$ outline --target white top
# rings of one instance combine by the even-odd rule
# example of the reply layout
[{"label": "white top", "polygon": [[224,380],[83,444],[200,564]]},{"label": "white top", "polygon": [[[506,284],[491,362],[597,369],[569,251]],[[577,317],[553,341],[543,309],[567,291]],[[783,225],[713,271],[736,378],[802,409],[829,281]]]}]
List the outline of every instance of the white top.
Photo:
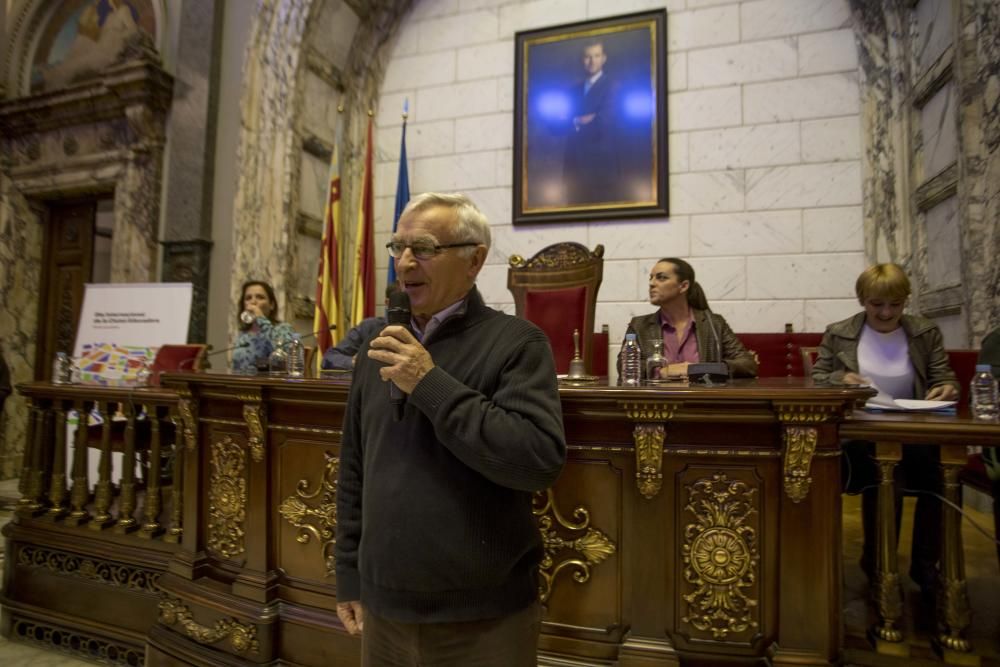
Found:
[{"label": "white top", "polygon": [[881,394],[887,394],[893,398],[912,399],[916,374],[908,353],[908,343],[905,331],[901,326],[889,333],[881,333],[869,327],[866,322],[862,329],[858,347],[858,361],[860,374],[870,379]]}]

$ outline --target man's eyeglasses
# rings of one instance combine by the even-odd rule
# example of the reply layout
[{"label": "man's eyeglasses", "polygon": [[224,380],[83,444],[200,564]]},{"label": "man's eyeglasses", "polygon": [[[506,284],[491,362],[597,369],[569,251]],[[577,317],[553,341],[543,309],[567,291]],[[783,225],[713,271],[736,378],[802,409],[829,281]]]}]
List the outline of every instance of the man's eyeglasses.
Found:
[{"label": "man's eyeglasses", "polygon": [[452,248],[479,246],[478,242],[465,242],[446,244],[436,244],[432,241],[428,239],[419,239],[409,243],[398,241],[391,241],[385,245],[391,256],[397,259],[401,258],[406,248],[410,248],[413,254],[417,259],[425,260],[434,258],[444,250]]}]

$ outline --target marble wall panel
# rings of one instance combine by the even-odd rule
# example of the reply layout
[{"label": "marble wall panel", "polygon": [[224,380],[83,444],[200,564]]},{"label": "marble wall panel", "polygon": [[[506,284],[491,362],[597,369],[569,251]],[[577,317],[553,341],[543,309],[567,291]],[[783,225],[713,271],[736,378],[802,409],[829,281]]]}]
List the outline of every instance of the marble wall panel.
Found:
[{"label": "marble wall panel", "polygon": [[841,160],[857,160],[861,158],[861,137],[860,119],[855,116],[841,118],[825,119],[814,121],[805,121],[801,123],[802,160],[806,162],[825,162]]},{"label": "marble wall panel", "polygon": [[307,70],[304,77],[304,94],[310,103],[304,105],[300,119],[300,123],[304,130],[320,138],[330,146],[335,142],[336,130],[340,115],[337,110],[340,95],[333,89],[325,79],[321,78],[311,71]]},{"label": "marble wall panel", "polygon": [[495,41],[498,36],[499,20],[495,11],[473,11],[466,13],[427,20],[420,23],[419,27],[418,50],[422,53],[427,53],[477,44],[481,44]]},{"label": "marble wall panel", "polygon": [[739,333],[778,333],[785,331],[785,324],[790,323],[795,331],[803,331],[803,302],[797,299],[785,300],[769,300],[728,301],[716,300],[709,301],[713,311],[723,315],[732,329]]},{"label": "marble wall panel", "polygon": [[429,191],[453,191],[468,188],[491,187],[497,184],[496,164],[497,154],[496,150],[470,153],[458,154],[452,156],[421,158],[414,160],[414,168],[411,174],[411,192],[415,193]]},{"label": "marble wall panel", "polygon": [[840,116],[855,115],[859,112],[858,78],[855,73],[840,73],[765,83],[751,84],[744,87],[743,98],[744,123],[751,124]]},{"label": "marble wall panel", "polygon": [[742,112],[741,87],[733,86],[724,88],[672,93],[667,99],[668,115],[668,128],[673,132],[712,128],[721,128],[739,126],[743,123]]},{"label": "marble wall panel", "polygon": [[923,71],[929,68],[944,52],[953,43],[954,33],[954,24],[952,12],[952,3],[938,0],[919,0],[915,3],[914,16],[916,27],[916,42],[921,45],[916,54],[919,71]]},{"label": "marble wall panel", "polygon": [[587,16],[587,0],[535,0],[500,7],[500,13],[499,34],[500,38],[512,38],[515,32],[584,20]]},{"label": "marble wall panel", "polygon": [[457,73],[457,79],[461,81],[484,78],[492,78],[505,75],[512,76],[514,72],[514,62],[515,46],[513,40],[506,40],[498,42],[459,49],[457,55],[458,68]]},{"label": "marble wall panel", "polygon": [[694,132],[689,133],[690,169],[696,171],[743,168],[798,163],[802,155],[800,144],[800,127],[798,123],[778,123]]},{"label": "marble wall panel", "polygon": [[459,0],[420,0],[413,3],[408,19],[416,21],[443,16],[455,13],[459,10]]},{"label": "marble wall panel", "polygon": [[375,123],[378,130],[384,130],[391,127],[398,127],[402,125],[402,110],[405,104],[409,104],[408,124],[411,125],[421,120],[419,114],[413,104],[416,97],[416,88],[407,88],[400,91],[381,95],[375,117]]},{"label": "marble wall panel", "polygon": [[630,301],[643,298],[648,292],[648,281],[635,260],[606,260],[603,266],[603,279],[599,294],[599,298],[606,301]]},{"label": "marble wall panel", "polygon": [[455,120],[455,152],[461,152],[505,148],[512,148],[513,126],[513,120],[511,114],[493,114]]},{"label": "marble wall panel", "polygon": [[677,174],[690,171],[690,133],[670,133],[667,139],[668,143],[667,147],[668,159],[668,174]]},{"label": "marble wall panel", "polygon": [[426,54],[422,54],[403,57],[390,61],[385,73],[382,89],[386,92],[392,92],[412,88],[421,89],[427,86],[449,83],[455,80],[456,66],[456,56],[454,50],[450,50]]},{"label": "marble wall panel", "polygon": [[701,285],[710,304],[720,301],[742,300],[747,297],[746,257],[707,257],[691,258],[689,262],[694,268],[697,282]]},{"label": "marble wall panel", "polygon": [[862,206],[846,206],[844,207],[809,209],[803,211],[803,227],[804,251],[817,253],[850,251],[857,252],[865,251]]},{"label": "marble wall panel", "polygon": [[688,58],[689,88],[697,88],[730,85],[738,83],[783,79],[796,76],[798,68],[798,56],[795,39],[785,38],[721,47],[701,49],[690,52]]},{"label": "marble wall panel", "polygon": [[608,2],[601,0],[590,0],[588,7],[588,15],[590,19],[622,15],[628,13],[662,9],[666,8],[668,15],[689,8],[691,3],[684,0],[617,0],[613,2]]},{"label": "marble wall panel", "polygon": [[699,173],[679,174],[670,178],[670,203],[672,214],[694,214],[745,210],[748,205],[746,194],[745,176],[743,171],[716,171]]},{"label": "marble wall panel", "polygon": [[687,53],[672,53],[667,55],[667,88],[669,92],[684,90],[688,87],[688,60]]},{"label": "marble wall panel", "polygon": [[497,91],[495,83],[487,79],[439,86],[419,88],[417,92],[415,107],[420,109],[420,120],[435,120],[447,118],[454,118],[498,112]]},{"label": "marble wall panel", "polygon": [[495,172],[496,176],[495,184],[498,186],[508,187],[512,187],[513,183],[513,153],[512,149],[501,149],[496,152]]},{"label": "marble wall panel", "polygon": [[[43,226],[25,199],[4,172],[0,169],[0,349],[9,368],[11,385],[34,380],[35,359],[38,328],[38,287],[41,277]],[[0,477],[7,479],[19,475],[26,434],[27,401],[15,392],[6,400],[0,420]]]},{"label": "marble wall panel", "polygon": [[[497,263],[506,266],[508,258],[515,253],[527,260],[544,248],[555,243],[574,240],[591,248],[595,247],[582,241],[586,236],[586,226],[579,224],[556,224],[535,227],[514,227],[510,225],[504,225],[492,230],[493,242],[493,250],[492,255]],[[503,284],[506,285],[506,277]]]},{"label": "marble wall panel", "polygon": [[417,54],[419,50],[419,44],[420,30],[421,22],[406,22],[402,24],[396,34],[393,50],[396,56],[405,56]]},{"label": "marble wall panel", "polygon": [[952,83],[937,91],[918,112],[922,138],[921,173],[922,179],[930,178],[942,171],[956,160],[958,153],[958,138],[957,133],[955,87]]},{"label": "marble wall panel", "polygon": [[850,10],[847,0],[799,0],[795,2],[784,0],[758,0],[740,3],[740,25],[742,40],[753,40],[779,36],[807,33],[846,27],[850,25]]},{"label": "marble wall panel", "polygon": [[497,88],[498,111],[511,112],[514,110],[514,80],[513,76],[501,76],[496,79]]},{"label": "marble wall panel", "polygon": [[762,169],[748,169],[746,176],[746,204],[749,209],[811,208],[858,204],[862,201],[860,163],[855,161],[814,165],[800,165]]},{"label": "marble wall panel", "polygon": [[799,253],[803,248],[803,236],[802,213],[796,210],[756,213],[745,212],[714,215],[696,215],[691,217],[691,257],[718,256],[728,256]]},{"label": "marble wall panel", "polygon": [[675,12],[668,16],[667,27],[667,52],[673,52],[726,44],[734,44],[740,41],[739,10],[737,5],[728,5],[688,11]]},{"label": "marble wall panel", "polygon": [[300,210],[313,217],[323,219],[325,206],[329,189],[329,180],[330,166],[328,162],[305,152],[301,152],[299,193]]},{"label": "marble wall panel", "polygon": [[856,298],[843,298],[841,299],[811,299],[805,301],[805,332],[823,332],[828,325],[854,315],[862,309]]},{"label": "marble wall panel", "polygon": [[632,258],[640,260],[640,270],[639,279],[644,280],[655,260],[665,256],[686,257],[690,252],[690,221],[684,216],[678,215],[666,220],[654,220],[606,223],[590,223],[588,233],[588,247],[593,248],[600,243],[605,246],[605,260],[619,260]]},{"label": "marble wall panel", "polygon": [[925,222],[927,230],[927,287],[931,290],[961,285],[962,281],[962,264],[961,233],[959,217],[959,202],[957,197],[951,197],[930,209],[925,213]]},{"label": "marble wall panel", "polygon": [[807,75],[856,70],[858,66],[858,58],[853,28],[842,29],[801,35],[797,37],[799,75]]},{"label": "marble wall panel", "polygon": [[[486,188],[482,189],[468,189],[464,191],[469,195],[489,221],[492,227],[511,224],[512,217],[511,213],[512,205],[509,189],[504,188]],[[506,256],[501,260],[506,264]]]},{"label": "marble wall panel", "polygon": [[846,298],[854,294],[854,284],[857,277],[867,264],[862,253],[823,254],[747,257],[747,295],[749,299],[795,299]]}]

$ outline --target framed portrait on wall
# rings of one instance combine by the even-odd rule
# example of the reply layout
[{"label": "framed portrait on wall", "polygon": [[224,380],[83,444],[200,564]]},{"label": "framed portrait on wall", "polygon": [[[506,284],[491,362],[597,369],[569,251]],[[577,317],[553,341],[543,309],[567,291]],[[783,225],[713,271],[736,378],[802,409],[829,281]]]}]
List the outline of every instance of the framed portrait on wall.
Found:
[{"label": "framed portrait on wall", "polygon": [[667,216],[666,15],[665,9],[516,33],[515,76],[513,208],[513,224]]}]

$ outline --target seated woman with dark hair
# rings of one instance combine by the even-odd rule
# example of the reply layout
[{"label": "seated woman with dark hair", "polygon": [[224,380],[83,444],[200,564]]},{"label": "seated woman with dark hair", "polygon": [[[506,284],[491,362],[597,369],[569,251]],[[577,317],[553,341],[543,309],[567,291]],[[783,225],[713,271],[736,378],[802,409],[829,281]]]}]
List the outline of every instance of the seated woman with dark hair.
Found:
[{"label": "seated woman with dark hair", "polygon": [[[666,370],[668,375],[685,375],[689,364],[701,362],[725,362],[732,377],[756,377],[758,363],[736,336],[723,317],[711,312],[701,286],[696,282],[694,269],[686,261],[676,258],[663,258],[654,265],[649,275],[649,302],[660,309],[650,314],[632,318],[629,328],[637,334],[644,369],[646,360],[652,352],[653,341],[663,339],[662,353],[667,363]],[[623,358],[620,352],[618,359],[618,370],[620,376]]]},{"label": "seated woman with dark hair", "polygon": [[240,331],[233,350],[232,366],[235,371],[252,372],[258,370],[266,370],[268,359],[275,346],[291,343],[293,328],[288,323],[279,323],[277,302],[273,288],[267,282],[252,280],[243,284],[238,307],[240,314]]},{"label": "seated woman with dark hair", "polygon": [[[829,325],[826,329],[812,373],[814,381],[838,384],[868,384],[895,399],[957,400],[960,396],[957,379],[950,366],[940,330],[928,319],[903,313],[911,291],[909,279],[897,264],[878,264],[863,271],[856,281],[856,295],[864,310],[849,318]],[[903,460],[896,470],[896,519],[898,532],[903,488],[920,491],[915,512],[910,576],[927,593],[932,592],[936,579],[936,565],[940,552],[940,500],[932,495],[939,491],[938,467],[939,453],[936,447],[907,445],[903,450]],[[878,484],[875,464],[871,457],[875,444],[862,441],[852,441],[843,444],[845,492],[862,492],[862,515],[865,540],[861,566],[871,579],[875,566],[875,526]]]}]

